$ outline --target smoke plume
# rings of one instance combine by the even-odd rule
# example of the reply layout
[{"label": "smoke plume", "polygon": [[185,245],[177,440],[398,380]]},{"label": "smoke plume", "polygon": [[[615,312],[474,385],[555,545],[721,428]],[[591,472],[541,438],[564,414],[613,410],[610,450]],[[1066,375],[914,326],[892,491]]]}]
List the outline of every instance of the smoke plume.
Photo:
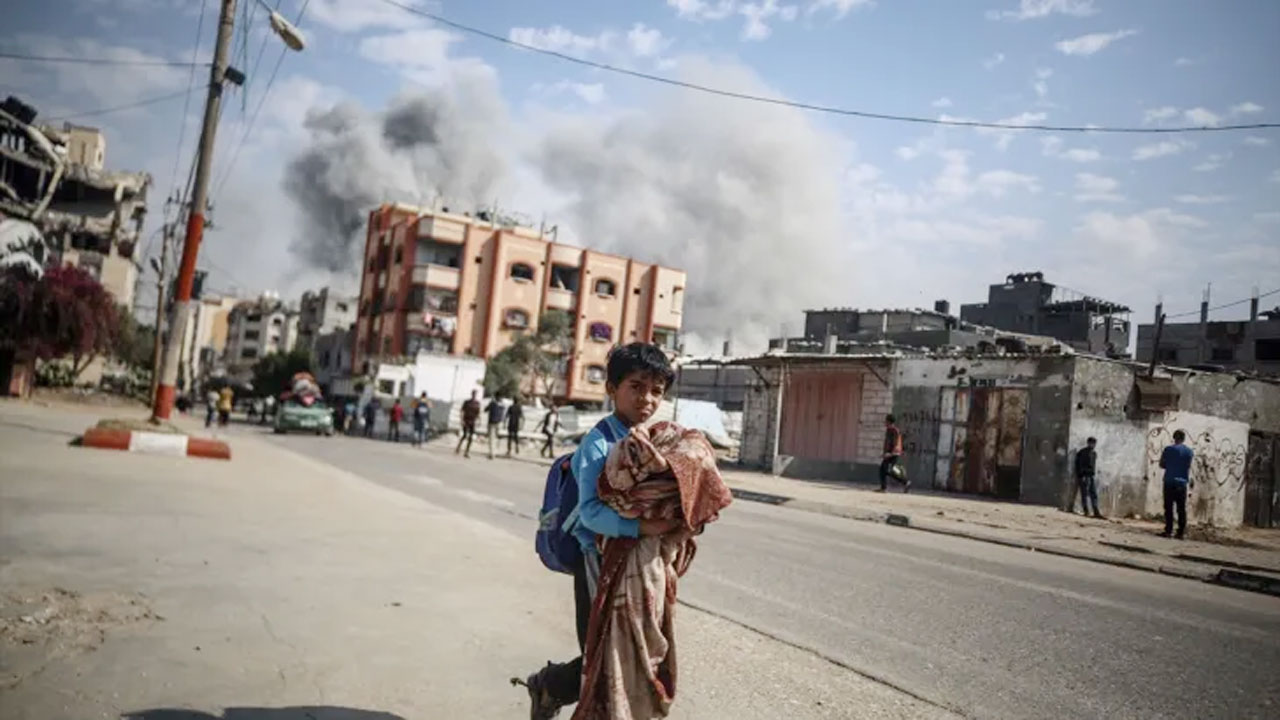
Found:
[{"label": "smoke plume", "polygon": [[430,206],[436,199],[470,208],[493,200],[506,174],[505,160],[493,141],[503,136],[507,120],[505,107],[490,79],[479,77],[460,80],[430,91],[397,97],[383,114],[371,114],[350,103],[310,111],[304,124],[310,135],[310,143],[288,163],[284,176],[284,187],[303,217],[303,231],[293,241],[291,248],[309,267],[348,273],[361,266],[358,260],[368,211],[386,201]]},{"label": "smoke plume", "polygon": [[[754,350],[785,321],[795,322],[806,307],[847,297],[850,275],[842,246],[839,193],[841,145],[817,129],[798,111],[682,92],[666,95],[668,103],[622,117],[566,122],[542,141],[536,160],[549,185],[571,198],[568,221],[585,245],[688,271],[684,331],[707,350],[714,339],[732,335],[739,350]],[[771,94],[747,70],[682,60],[686,79],[761,94]]]}]

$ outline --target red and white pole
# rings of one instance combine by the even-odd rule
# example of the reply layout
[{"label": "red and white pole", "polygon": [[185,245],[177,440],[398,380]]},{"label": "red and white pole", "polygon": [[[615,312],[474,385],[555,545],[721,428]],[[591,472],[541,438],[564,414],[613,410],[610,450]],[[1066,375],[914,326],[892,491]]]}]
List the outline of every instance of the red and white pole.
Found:
[{"label": "red and white pole", "polygon": [[176,394],[176,384],[182,344],[192,311],[191,297],[198,253],[204,226],[208,187],[224,79],[228,63],[229,46],[232,38],[236,0],[222,0],[220,17],[204,115],[186,231],[175,291],[174,315],[166,340],[159,385],[154,399],[153,420],[167,420],[171,415]]}]

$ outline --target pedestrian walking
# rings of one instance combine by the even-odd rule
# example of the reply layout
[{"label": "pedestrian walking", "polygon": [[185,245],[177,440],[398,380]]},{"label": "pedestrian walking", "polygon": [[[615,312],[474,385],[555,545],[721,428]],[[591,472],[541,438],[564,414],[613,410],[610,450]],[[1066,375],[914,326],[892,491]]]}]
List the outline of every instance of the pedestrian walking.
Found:
[{"label": "pedestrian walking", "polygon": [[1159,461],[1160,468],[1164,469],[1163,486],[1163,499],[1165,526],[1162,536],[1169,537],[1173,534],[1174,512],[1177,516],[1177,524],[1176,539],[1183,539],[1186,525],[1186,505],[1188,489],[1195,487],[1190,472],[1194,455],[1193,450],[1185,445],[1186,433],[1180,429],[1173,433],[1173,444],[1164,448]]},{"label": "pedestrian walking", "polygon": [[458,445],[455,451],[455,455],[462,451],[465,442],[465,450],[464,457],[469,458],[472,444],[476,431],[476,426],[481,410],[477,391],[472,391],[471,398],[463,403],[461,415],[462,429]]},{"label": "pedestrian walking", "polygon": [[488,455],[489,459],[495,459],[495,445],[500,439],[502,428],[502,424],[506,414],[506,407],[502,404],[500,395],[495,395],[485,408],[488,421],[487,427]]},{"label": "pedestrian walking", "polygon": [[[576,627],[580,651],[585,649],[592,604],[600,574],[601,555],[597,543],[597,535],[607,538],[634,538],[665,535],[679,529],[680,521],[626,519],[598,497],[597,480],[604,469],[611,448],[629,433],[631,427],[645,423],[657,409],[674,374],[664,352],[655,345],[633,343],[614,350],[608,359],[606,391],[616,410],[586,435],[569,463],[579,492],[576,510],[565,522],[580,546],[582,557],[573,568]],[[531,719],[548,720],[557,715],[560,708],[578,701],[583,679],[583,656],[579,656],[569,662],[548,664],[525,680],[531,702]]]},{"label": "pedestrian walking", "polygon": [[899,461],[903,453],[903,434],[896,425],[896,419],[894,415],[888,413],[885,417],[885,432],[882,462],[879,469],[880,492],[887,491],[888,478],[892,476],[899,482],[903,483],[903,493],[909,492],[911,482],[902,474],[902,470],[899,466]]},{"label": "pedestrian walking", "polygon": [[[1089,504],[1092,503],[1092,516],[1096,518],[1102,518],[1098,505],[1096,481],[1097,455],[1096,450],[1097,442],[1096,438],[1089,437],[1085,446],[1077,451],[1074,461],[1074,470],[1082,507],[1082,514],[1089,515]],[[1074,511],[1074,502],[1070,510]]]},{"label": "pedestrian walking", "polygon": [[217,407],[219,399],[219,393],[212,388],[207,391],[205,398],[207,409],[206,408],[205,428],[211,427],[217,411]]},{"label": "pedestrian walking", "polygon": [[404,414],[404,409],[400,399],[396,398],[392,406],[389,411],[389,420],[387,437],[389,441],[398,443],[400,440],[399,426]]},{"label": "pedestrian walking", "polygon": [[554,405],[546,414],[540,424],[539,429],[545,437],[545,441],[539,455],[547,458],[554,459],[554,446],[555,434],[561,429],[558,410]]},{"label": "pedestrian walking", "polygon": [[426,393],[424,391],[415,403],[412,416],[414,435],[413,443],[415,447],[421,447],[427,438],[427,434],[430,420],[431,403]]},{"label": "pedestrian walking", "polygon": [[357,407],[354,400],[349,400],[344,403],[343,424],[340,428],[344,434],[350,434],[352,424],[356,422],[357,411]]},{"label": "pedestrian walking", "polygon": [[508,410],[506,418],[508,435],[507,438],[507,456],[511,456],[514,448],[514,452],[518,455],[520,450],[520,433],[522,429],[523,417],[523,410],[520,399],[517,395],[513,400],[512,404]]},{"label": "pedestrian walking", "polygon": [[371,398],[364,408],[364,426],[363,431],[364,437],[372,439],[374,436],[374,429],[380,405],[378,398],[376,396]]},{"label": "pedestrian walking", "polygon": [[274,417],[276,410],[276,399],[274,395],[268,395],[264,400],[263,413],[261,419],[261,424],[266,424],[268,417]]},{"label": "pedestrian walking", "polygon": [[224,427],[228,425],[234,402],[234,390],[229,386],[224,386],[219,393],[218,404],[218,423],[220,427]]}]

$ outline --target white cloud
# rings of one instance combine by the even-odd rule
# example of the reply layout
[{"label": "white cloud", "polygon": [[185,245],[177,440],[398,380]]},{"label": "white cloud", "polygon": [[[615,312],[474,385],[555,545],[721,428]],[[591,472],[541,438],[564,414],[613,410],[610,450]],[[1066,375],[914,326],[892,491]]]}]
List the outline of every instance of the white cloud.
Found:
[{"label": "white cloud", "polygon": [[[311,0],[308,6],[308,18],[339,32],[354,33],[377,28],[405,30],[423,25],[419,18],[399,8],[380,2],[369,2],[365,0]],[[423,4],[416,0],[400,0],[404,5],[417,6]]]},{"label": "white cloud", "polygon": [[947,108],[953,105],[952,101],[947,97],[942,97],[937,99],[936,99],[931,103],[932,107],[939,108]]},{"label": "white cloud", "polygon": [[1263,147],[1271,145],[1271,140],[1268,138],[1257,136],[1246,136],[1243,141],[1244,144],[1257,147]]},{"label": "white cloud", "polygon": [[613,39],[613,33],[606,31],[594,36],[579,35],[559,25],[553,25],[547,28],[517,27],[510,29],[508,36],[510,40],[525,45],[545,50],[577,55],[587,55],[594,51],[607,49]]},{"label": "white cloud", "polygon": [[1173,141],[1162,141],[1156,143],[1140,146],[1133,151],[1132,159],[1140,161],[1153,159],[1177,154],[1182,152],[1186,147],[1185,143]]},{"label": "white cloud", "polygon": [[1075,177],[1075,200],[1082,202],[1121,202],[1126,199],[1116,191],[1120,185],[1114,178],[1088,173],[1077,173]]},{"label": "white cloud", "polygon": [[1043,18],[1053,14],[1059,14],[1079,17],[1090,16],[1097,12],[1092,0],[1020,0],[1018,7],[1013,10],[989,10],[986,14],[987,19],[1000,20],[1023,21],[1033,19]]},{"label": "white cloud", "polygon": [[1253,219],[1258,222],[1271,224],[1280,223],[1280,211],[1264,211],[1253,213]]},{"label": "white cloud", "polygon": [[1186,230],[1205,228],[1207,223],[1193,216],[1177,213],[1167,208],[1158,208],[1123,216],[1099,211],[1088,213],[1074,230],[1072,247],[1076,253],[1089,257],[1105,256],[1112,260],[1108,263],[1121,272],[1133,267],[1131,263],[1145,261],[1157,254],[1175,251],[1187,238]]},{"label": "white cloud", "polygon": [[1035,80],[1033,83],[1033,88],[1039,98],[1044,99],[1048,94],[1048,86],[1047,81],[1053,74],[1053,70],[1048,68],[1038,68],[1035,72]]},{"label": "white cloud", "polygon": [[1197,107],[1185,111],[1184,116],[1188,123],[1197,126],[1215,126],[1219,124],[1221,120],[1220,116],[1213,112],[1203,107]]},{"label": "white cloud", "polygon": [[1032,193],[1037,193],[1041,190],[1037,177],[1002,169],[980,173],[976,179],[976,185],[978,190],[993,197],[1002,197],[1012,190],[1021,190]]},{"label": "white cloud", "polygon": [[628,48],[632,54],[638,57],[652,57],[665,50],[672,42],[665,38],[660,30],[646,26],[644,23],[635,23],[626,35]]},{"label": "white cloud", "polygon": [[776,18],[783,21],[792,21],[798,16],[798,7],[794,5],[779,5],[778,0],[762,0],[758,3],[751,2],[742,4],[739,8],[739,12],[744,18],[744,26],[741,34],[742,40],[764,40],[772,34],[772,28],[769,23]]},{"label": "white cloud", "polygon": [[1214,153],[1207,156],[1205,160],[1199,164],[1193,167],[1193,170],[1199,172],[1209,172],[1219,169],[1231,157],[1230,153]]},{"label": "white cloud", "polygon": [[1248,114],[1254,114],[1262,112],[1265,108],[1255,103],[1247,101],[1230,107],[1229,114],[1232,116],[1236,116]]},{"label": "white cloud", "polygon": [[1137,34],[1136,30],[1127,29],[1106,33],[1094,33],[1060,41],[1055,44],[1055,48],[1060,52],[1067,55],[1089,56],[1102,50],[1117,41]]},{"label": "white cloud", "polygon": [[1180,194],[1174,197],[1176,202],[1183,204],[1200,205],[1220,204],[1227,202],[1229,198],[1223,195]]},{"label": "white cloud", "polygon": [[1170,106],[1164,106],[1156,108],[1149,109],[1144,112],[1143,122],[1147,124],[1172,119],[1178,116],[1179,112],[1177,108]]},{"label": "white cloud", "polygon": [[873,0],[815,0],[808,5],[807,14],[812,14],[824,10],[828,10],[832,11],[837,19],[845,17],[852,10],[873,5]]},{"label": "white cloud", "polygon": [[[1038,125],[1048,118],[1045,112],[1035,112],[1025,111],[1017,115],[1000,119],[998,123],[1005,125],[1018,126]],[[980,128],[976,131],[982,135],[991,135],[996,137],[995,146],[999,151],[1006,151],[1020,131],[1002,129]]]},{"label": "white cloud", "polygon": [[1179,57],[1173,62],[1174,66],[1179,67],[1185,67],[1197,64],[1197,61],[1191,58],[1183,56],[1185,57]]},{"label": "white cloud", "polygon": [[707,2],[703,0],[667,0],[667,5],[676,9],[679,17],[692,20],[718,20],[723,19],[733,14],[738,3],[734,0],[718,0],[718,2]]},{"label": "white cloud", "polygon": [[998,52],[990,57],[983,60],[982,64],[988,71],[1003,63],[1006,59],[1004,53]]},{"label": "white cloud", "polygon": [[1061,157],[1070,161],[1080,163],[1084,163],[1093,162],[1101,159],[1101,153],[1095,149],[1073,148],[1062,153]]},{"label": "white cloud", "polygon": [[550,85],[536,84],[531,87],[531,91],[543,93],[550,97],[568,93],[576,96],[585,103],[592,105],[598,104],[604,100],[606,95],[604,87],[601,83],[583,83],[566,80],[561,80]]}]

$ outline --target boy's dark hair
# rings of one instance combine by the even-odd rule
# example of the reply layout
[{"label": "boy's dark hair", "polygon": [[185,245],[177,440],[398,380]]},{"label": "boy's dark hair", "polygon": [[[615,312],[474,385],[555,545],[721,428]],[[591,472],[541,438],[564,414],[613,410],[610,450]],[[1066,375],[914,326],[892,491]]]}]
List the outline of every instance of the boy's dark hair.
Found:
[{"label": "boy's dark hair", "polygon": [[1186,435],[1184,431],[1180,430],[1176,430],[1173,434],[1173,441],[1180,443],[1185,441]]},{"label": "boy's dark hair", "polygon": [[1092,444],[1096,444],[1098,440],[1094,437],[1090,437],[1088,438],[1087,439],[1087,443]]},{"label": "boy's dark hair", "polygon": [[609,384],[615,387],[619,386],[626,377],[638,372],[646,374],[670,387],[674,380],[675,374],[665,353],[655,344],[635,342],[614,348],[609,354],[607,366],[607,379]]},{"label": "boy's dark hair", "polygon": [[884,417],[886,422],[891,424],[896,423],[896,417],[892,414],[888,414]]}]

